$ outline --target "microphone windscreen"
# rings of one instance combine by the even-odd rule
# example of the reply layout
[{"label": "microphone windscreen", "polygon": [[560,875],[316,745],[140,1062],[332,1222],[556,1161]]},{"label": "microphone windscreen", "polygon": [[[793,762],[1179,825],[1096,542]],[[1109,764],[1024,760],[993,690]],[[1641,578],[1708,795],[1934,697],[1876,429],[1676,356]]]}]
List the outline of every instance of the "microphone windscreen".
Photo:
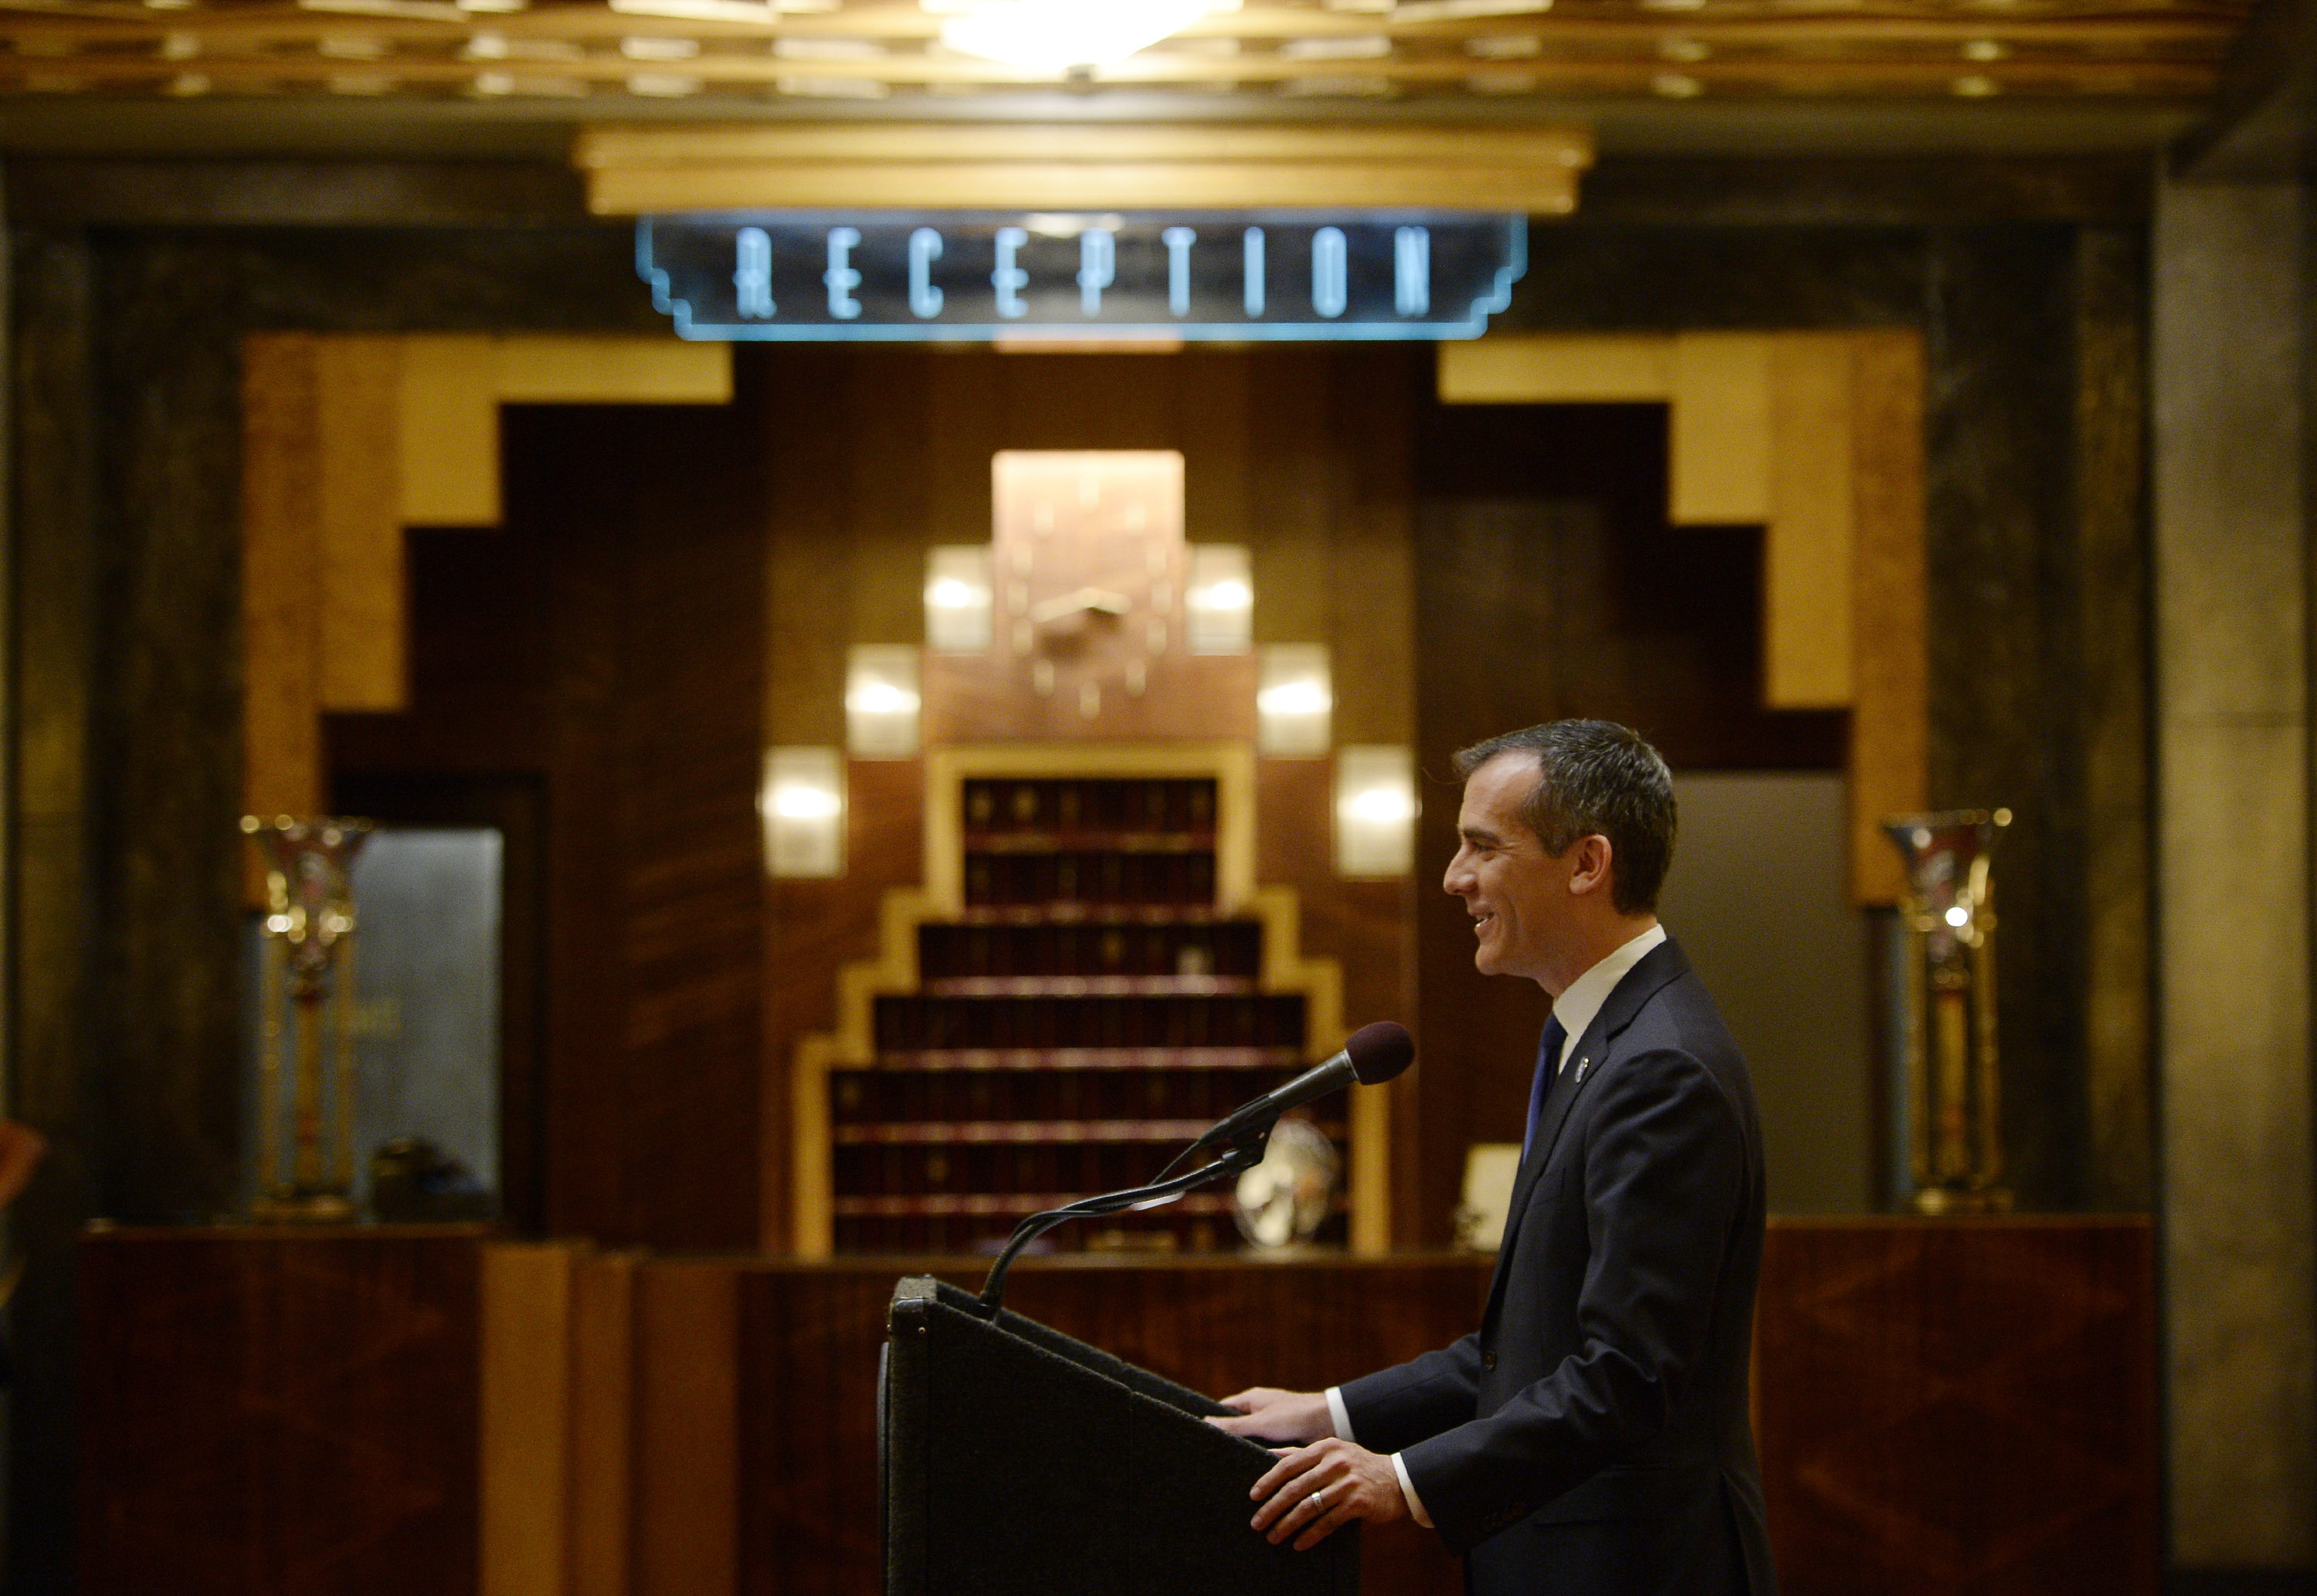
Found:
[{"label": "microphone windscreen", "polygon": [[1377,1021],[1362,1028],[1348,1039],[1344,1049],[1350,1061],[1356,1081],[1373,1086],[1393,1079],[1413,1062],[1415,1049],[1411,1035],[1403,1026],[1392,1021]]}]

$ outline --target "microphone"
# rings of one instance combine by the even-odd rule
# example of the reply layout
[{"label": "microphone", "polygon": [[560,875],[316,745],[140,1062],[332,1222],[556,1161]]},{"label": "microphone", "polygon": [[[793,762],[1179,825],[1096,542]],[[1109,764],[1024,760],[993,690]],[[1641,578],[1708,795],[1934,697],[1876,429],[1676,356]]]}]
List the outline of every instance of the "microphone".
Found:
[{"label": "microphone", "polygon": [[1355,1083],[1373,1086],[1392,1080],[1414,1061],[1414,1043],[1407,1029],[1394,1021],[1377,1021],[1360,1029],[1332,1058],[1306,1071],[1266,1094],[1248,1101],[1199,1137],[1186,1153],[1233,1141],[1259,1128],[1266,1131],[1287,1111]]}]

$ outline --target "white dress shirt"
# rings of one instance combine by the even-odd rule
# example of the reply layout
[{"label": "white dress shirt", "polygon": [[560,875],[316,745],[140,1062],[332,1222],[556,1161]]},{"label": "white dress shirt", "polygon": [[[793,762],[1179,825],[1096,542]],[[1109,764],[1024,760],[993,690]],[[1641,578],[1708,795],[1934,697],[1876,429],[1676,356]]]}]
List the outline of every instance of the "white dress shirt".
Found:
[{"label": "white dress shirt", "polygon": [[[1654,923],[1646,931],[1621,945],[1579,976],[1553,1003],[1552,1014],[1560,1019],[1566,1033],[1555,1065],[1556,1074],[1564,1067],[1571,1052],[1617,985],[1642,958],[1668,939],[1663,925]],[[1414,1520],[1427,1529],[1434,1527],[1415,1490],[1400,1455],[1395,1452],[1391,1458],[1398,1482]],[[1336,1438],[1356,1442],[1339,1386],[1329,1386],[1325,1394]]]}]

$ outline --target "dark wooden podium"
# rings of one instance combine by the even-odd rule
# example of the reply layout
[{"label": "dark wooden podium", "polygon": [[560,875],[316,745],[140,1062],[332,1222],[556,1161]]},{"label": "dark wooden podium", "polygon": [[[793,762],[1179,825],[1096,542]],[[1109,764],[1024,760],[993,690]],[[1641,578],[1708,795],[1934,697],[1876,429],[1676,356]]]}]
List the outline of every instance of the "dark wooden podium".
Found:
[{"label": "dark wooden podium", "polygon": [[880,1383],[881,1471],[886,1596],[1081,1596],[1095,1590],[1126,1596],[1356,1596],[1361,1583],[1357,1525],[1338,1531],[1308,1552],[1273,1543],[1250,1527],[1250,1488],[1275,1461],[1264,1446],[1219,1431],[1203,1420],[1227,1411],[1212,1399],[1007,1310],[986,1316],[969,1292],[922,1275],[900,1280],[892,1297]]}]

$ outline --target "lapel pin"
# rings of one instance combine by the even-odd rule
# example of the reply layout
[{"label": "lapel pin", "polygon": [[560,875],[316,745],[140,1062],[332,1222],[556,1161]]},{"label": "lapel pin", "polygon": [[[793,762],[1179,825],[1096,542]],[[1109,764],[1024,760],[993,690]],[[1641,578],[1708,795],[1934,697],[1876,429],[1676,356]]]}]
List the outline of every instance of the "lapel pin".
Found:
[{"label": "lapel pin", "polygon": [[1581,1085],[1589,1065],[1589,1058],[1580,1057],[1577,1065],[1575,1080],[1576,1084]]}]

